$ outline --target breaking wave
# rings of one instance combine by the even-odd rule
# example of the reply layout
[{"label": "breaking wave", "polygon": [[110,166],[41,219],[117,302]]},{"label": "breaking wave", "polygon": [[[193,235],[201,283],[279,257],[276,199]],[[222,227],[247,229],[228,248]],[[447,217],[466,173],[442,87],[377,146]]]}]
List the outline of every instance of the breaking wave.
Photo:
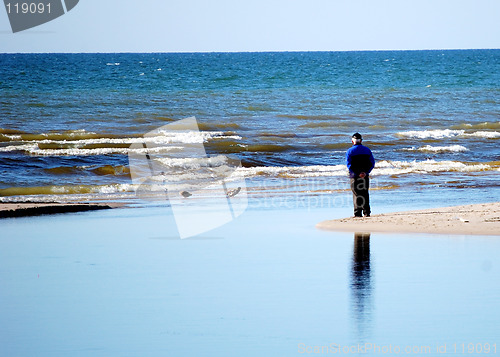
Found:
[{"label": "breaking wave", "polygon": [[[99,134],[82,130],[78,130],[56,133],[29,134],[20,132],[11,132],[4,130],[0,134],[0,152],[6,152],[21,151],[29,155],[52,156],[81,156],[98,155],[121,154],[125,155],[131,152],[142,153],[160,153],[182,149],[182,144],[203,143],[208,143],[219,140],[241,140],[238,135],[228,135],[221,131],[215,131],[197,132],[193,131],[179,132],[159,131],[154,134],[145,137],[137,135],[122,136],[109,134]],[[147,143],[149,148],[130,148],[131,144]],[[175,143],[181,145],[176,148]]]},{"label": "breaking wave", "polygon": [[464,152],[469,150],[465,147],[461,145],[440,146],[436,146],[426,145],[421,147],[415,148],[415,147],[403,149],[405,151],[413,151],[430,152],[434,153],[447,152]]},{"label": "breaking wave", "polygon": [[500,132],[494,131],[478,131],[469,133],[462,129],[462,130],[449,129],[439,130],[410,131],[400,132],[396,133],[397,136],[405,138],[422,139],[439,139],[457,137],[469,137],[492,138],[500,138]]},{"label": "breaking wave", "polygon": [[[415,161],[387,161],[378,161],[371,175],[373,176],[386,175],[417,174],[423,174],[441,172],[470,172],[493,171],[500,169],[500,162],[471,163],[458,161],[439,161],[435,160]],[[286,178],[328,177],[343,176],[347,176],[348,172],[345,165],[332,165],[328,166],[316,165],[311,166],[293,167],[263,167],[241,168],[237,169],[235,174],[248,178],[263,176]]]},{"label": "breaking wave", "polygon": [[[208,187],[213,183],[222,181],[230,182],[245,179],[251,180],[262,178],[270,178],[288,180],[319,178],[326,178],[330,177],[344,180],[348,173],[345,165],[316,165],[296,167],[230,167],[225,156],[217,156],[203,161],[196,159],[188,159],[184,161],[167,160],[163,159],[163,165],[175,166],[186,170],[171,170],[166,174],[162,173],[144,182],[148,185],[160,185],[155,190],[160,191],[164,190],[164,184],[173,184],[186,185],[192,187],[198,183]],[[10,197],[26,201],[34,200],[43,201],[56,200],[63,196],[67,199],[73,199],[77,197],[82,200],[110,197],[113,198],[120,194],[128,194],[131,198],[141,183],[132,183],[97,185],[72,185],[25,187],[12,187],[0,189],[0,201],[4,201]],[[412,174],[421,175],[452,172],[471,173],[489,171],[500,171],[500,161],[473,163],[469,162],[428,160],[422,161],[378,161],[371,176],[392,176]],[[90,169],[99,175],[128,175],[127,168],[122,166],[104,166]],[[70,174],[78,168],[63,168],[59,167],[52,169],[54,174]]]},{"label": "breaking wave", "polygon": [[444,172],[476,172],[496,170],[499,166],[497,162],[489,163],[471,163],[456,161],[446,161],[426,160],[424,161],[414,161],[410,162],[404,161],[382,161],[377,164],[373,172],[376,175],[390,175],[413,174],[413,173],[422,174]]}]

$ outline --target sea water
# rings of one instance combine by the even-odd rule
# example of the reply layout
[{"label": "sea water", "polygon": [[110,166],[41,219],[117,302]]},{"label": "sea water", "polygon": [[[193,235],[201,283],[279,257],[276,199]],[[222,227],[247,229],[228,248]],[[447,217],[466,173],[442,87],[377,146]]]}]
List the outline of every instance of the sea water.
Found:
[{"label": "sea water", "polygon": [[[188,54],[62,54],[0,55],[0,195],[2,201],[75,201],[95,199],[129,199],[135,196],[127,162],[131,144],[140,143],[145,133],[183,118],[196,116],[208,155],[234,155],[243,162],[234,175],[247,183],[248,209],[231,223],[182,241],[169,202],[129,200],[135,207],[107,211],[1,220],[0,228],[0,354],[24,356],[161,356],[251,356],[354,355],[429,355],[498,354],[500,272],[495,253],[500,249],[497,237],[373,233],[367,234],[323,232],[314,228],[319,221],[351,215],[352,203],[344,160],[352,133],[359,130],[378,161],[372,176],[372,209],[374,213],[499,200],[500,84],[500,50],[472,50],[468,51]],[[160,134],[154,140],[169,141]]]},{"label": "sea water", "polygon": [[[306,185],[308,191],[315,190],[331,194],[345,189],[345,151],[350,147],[350,137],[355,131],[363,134],[366,143],[373,151],[377,164],[373,173],[374,189],[389,190],[468,192],[468,199],[497,200],[499,196],[500,141],[500,50],[452,51],[237,53],[129,54],[0,54],[0,196],[2,200],[81,200],[121,196],[128,197],[134,190],[130,177],[127,155],[132,144],[140,143],[145,133],[180,119],[195,116],[203,133],[203,146],[211,156],[235,154],[243,163],[236,175],[246,178],[249,186],[282,186]],[[177,137],[178,142],[189,142],[190,137]],[[160,142],[168,139],[160,133],[155,139]]]}]

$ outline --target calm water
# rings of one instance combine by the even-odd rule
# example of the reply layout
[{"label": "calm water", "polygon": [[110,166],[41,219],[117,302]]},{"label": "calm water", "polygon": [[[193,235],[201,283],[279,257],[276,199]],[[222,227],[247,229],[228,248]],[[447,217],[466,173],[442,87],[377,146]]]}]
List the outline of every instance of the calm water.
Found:
[{"label": "calm water", "polygon": [[482,195],[493,201],[499,197],[500,141],[500,50],[468,50],[464,51],[415,51],[381,52],[157,54],[52,54],[0,55],[0,194],[2,200],[53,200],[55,194],[60,199],[81,199],[125,195],[132,192],[127,155],[130,145],[148,131],[182,118],[196,116],[205,135],[204,145],[211,155],[232,153],[241,159],[244,167],[237,172],[252,185],[290,186],[301,182],[323,191],[341,189],[345,180],[344,153],[349,146],[351,133],[358,131],[364,134],[366,144],[372,148],[378,163],[374,173],[379,188],[386,190],[468,190],[470,200]]},{"label": "calm water", "polygon": [[[332,233],[315,230],[314,224],[333,215],[330,210],[251,210],[230,224],[194,239],[177,239],[173,218],[165,206],[102,212],[0,220],[0,355],[5,356],[277,356],[331,355],[338,347],[352,349],[346,355],[359,355],[358,348],[371,356],[394,355],[380,350],[400,348],[399,355],[442,356],[437,350],[446,345],[448,355],[483,355],[488,347],[491,355],[499,355],[498,327],[500,320],[500,268],[497,257],[500,240],[494,237]],[[480,353],[460,353],[470,345]],[[323,348],[323,354],[304,353]]]}]

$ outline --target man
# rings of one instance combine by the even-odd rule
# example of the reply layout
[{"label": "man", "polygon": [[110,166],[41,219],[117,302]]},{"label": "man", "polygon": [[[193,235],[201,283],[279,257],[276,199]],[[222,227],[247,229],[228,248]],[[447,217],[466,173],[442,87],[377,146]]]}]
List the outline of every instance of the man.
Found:
[{"label": "man", "polygon": [[353,193],[354,215],[356,217],[362,217],[362,212],[365,217],[369,217],[371,212],[369,201],[369,174],[375,166],[375,161],[372,153],[370,149],[362,144],[362,135],[356,132],[352,137],[352,142],[353,146],[346,152],[346,164],[349,170],[351,181],[351,189]]}]

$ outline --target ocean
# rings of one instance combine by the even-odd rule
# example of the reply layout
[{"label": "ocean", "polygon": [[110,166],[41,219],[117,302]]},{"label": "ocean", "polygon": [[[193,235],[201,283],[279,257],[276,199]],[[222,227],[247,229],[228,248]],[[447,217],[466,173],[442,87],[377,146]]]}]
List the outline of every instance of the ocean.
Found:
[{"label": "ocean", "polygon": [[131,145],[141,141],[145,133],[184,118],[196,116],[207,153],[212,156],[232,154],[242,161],[236,175],[246,180],[250,194],[294,192],[330,196],[348,191],[346,183],[345,152],[350,146],[350,135],[359,131],[378,162],[372,176],[374,190],[381,189],[389,198],[392,192],[406,193],[409,201],[417,192],[443,192],[444,203],[451,204],[463,199],[473,202],[500,198],[500,50],[236,53],[65,54],[0,54],[0,201],[55,201],[132,198],[136,188],[131,181],[128,157]]}]

